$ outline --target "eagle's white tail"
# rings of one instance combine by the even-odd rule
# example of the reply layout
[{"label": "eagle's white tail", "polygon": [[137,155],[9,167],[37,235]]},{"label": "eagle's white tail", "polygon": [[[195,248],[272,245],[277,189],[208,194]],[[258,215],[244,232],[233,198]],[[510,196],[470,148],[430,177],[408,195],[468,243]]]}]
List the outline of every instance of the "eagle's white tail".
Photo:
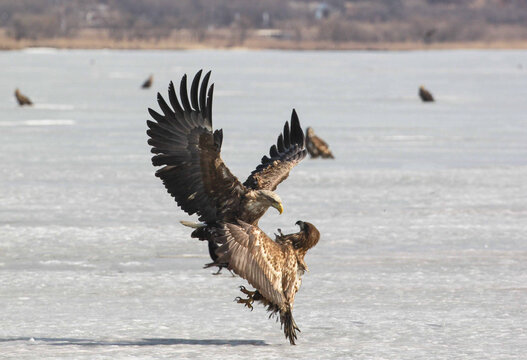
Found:
[{"label": "eagle's white tail", "polygon": [[203,228],[207,226],[206,224],[202,223],[196,223],[188,221],[182,221],[184,220],[180,221],[181,224],[188,227],[197,229],[199,228]]}]

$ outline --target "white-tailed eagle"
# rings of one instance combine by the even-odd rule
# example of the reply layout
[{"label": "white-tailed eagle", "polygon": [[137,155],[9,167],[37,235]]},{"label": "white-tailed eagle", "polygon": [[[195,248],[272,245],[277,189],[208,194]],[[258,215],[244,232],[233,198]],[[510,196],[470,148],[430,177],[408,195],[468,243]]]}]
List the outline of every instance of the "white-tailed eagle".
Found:
[{"label": "white-tailed eagle", "polygon": [[187,78],[185,74],[180,83],[178,100],[172,81],[169,86],[168,93],[169,106],[163,97],[158,93],[157,98],[162,114],[148,108],[154,121],[148,120],[148,142],[152,147],[152,162],[154,166],[162,166],[155,174],[163,183],[168,191],[182,209],[190,215],[197,213],[200,223],[181,222],[185,225],[195,228],[191,236],[209,242],[209,253],[212,260],[216,260],[216,250],[218,246],[216,232],[225,223],[235,223],[239,220],[257,227],[258,221],[272,205],[282,214],[283,208],[280,198],[273,192],[280,183],[288,177],[290,170],[306,156],[304,137],[296,112],[293,108],[290,124],[286,122],[276,144],[271,146],[268,156],[263,156],[261,162],[243,183],[232,174],[220,157],[223,135],[222,129],[214,130],[212,124],[212,105],[214,84],[209,86],[210,70],[201,80],[201,69],[193,79],[189,93],[187,89]]},{"label": "white-tailed eagle", "polygon": [[29,105],[33,105],[32,101],[26,96],[20,92],[21,91],[17,88],[15,91],[15,97],[17,101],[20,106]]},{"label": "white-tailed eagle", "polygon": [[335,159],[332,153],[329,149],[329,147],[327,143],[316,135],[311,127],[306,128],[306,147],[309,154],[311,158],[318,158],[318,157]]},{"label": "white-tailed eagle", "polygon": [[435,100],[433,96],[424,86],[420,86],[419,89],[419,95],[422,101],[425,102],[434,102]]},{"label": "white-tailed eagle", "polygon": [[153,82],[153,75],[150,75],[143,83],[141,87],[143,89],[148,89],[152,86]]}]

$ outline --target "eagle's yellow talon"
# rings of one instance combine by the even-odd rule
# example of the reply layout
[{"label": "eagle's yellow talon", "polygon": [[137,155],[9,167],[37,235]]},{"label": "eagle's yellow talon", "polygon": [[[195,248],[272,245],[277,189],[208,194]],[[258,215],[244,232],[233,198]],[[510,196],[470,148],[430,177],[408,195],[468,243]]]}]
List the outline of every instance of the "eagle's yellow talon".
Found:
[{"label": "eagle's yellow talon", "polygon": [[236,302],[242,304],[247,307],[252,311],[253,309],[252,303],[254,302],[254,298],[253,297],[255,293],[255,291],[251,291],[247,290],[244,286],[240,286],[240,291],[248,296],[245,300],[238,296],[235,299]]},{"label": "eagle's yellow talon", "polygon": [[252,312],[253,309],[253,305],[252,307],[253,300],[251,298],[243,299],[239,297],[238,296],[235,300],[237,303],[244,304],[244,306],[248,307]]},{"label": "eagle's yellow talon", "polygon": [[252,299],[253,295],[254,297],[255,291],[251,291],[246,289],[244,286],[240,286],[240,291],[245,294],[250,298]]}]

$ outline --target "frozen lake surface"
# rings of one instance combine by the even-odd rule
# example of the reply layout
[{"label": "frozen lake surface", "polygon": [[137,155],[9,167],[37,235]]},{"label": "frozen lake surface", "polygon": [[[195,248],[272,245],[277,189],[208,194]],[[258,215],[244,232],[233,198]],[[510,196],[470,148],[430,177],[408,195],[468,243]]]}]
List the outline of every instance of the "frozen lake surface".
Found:
[{"label": "frozen lake surface", "polygon": [[[0,358],[26,359],[45,358],[209,358],[440,359],[523,359],[527,351],[527,51],[330,52],[224,51],[70,51],[35,49],[0,54]],[[178,82],[183,73],[193,74],[199,69],[212,69],[215,84],[214,127],[224,129],[223,158],[237,177],[245,179],[274,141],[295,106],[303,126],[310,126],[331,145],[336,161],[304,160],[278,189],[286,211],[280,216],[271,208],[260,224],[265,231],[294,231],[298,219],[313,222],[323,234],[320,243],[305,257],[310,269],[296,298],[294,314],[301,331],[297,347],[289,346],[278,324],[270,320],[261,305],[252,312],[233,302],[245,280],[226,274],[215,276],[201,266],[209,260],[205,244],[189,237],[189,231],[178,223],[187,218],[153,175],[146,132],[147,107],[157,108],[156,91],[166,94],[169,79]],[[12,94],[17,86],[37,104],[31,108],[18,108]],[[422,104],[416,94],[421,83],[430,89],[438,101],[433,104]],[[151,72],[155,78],[151,90],[138,89]]]}]

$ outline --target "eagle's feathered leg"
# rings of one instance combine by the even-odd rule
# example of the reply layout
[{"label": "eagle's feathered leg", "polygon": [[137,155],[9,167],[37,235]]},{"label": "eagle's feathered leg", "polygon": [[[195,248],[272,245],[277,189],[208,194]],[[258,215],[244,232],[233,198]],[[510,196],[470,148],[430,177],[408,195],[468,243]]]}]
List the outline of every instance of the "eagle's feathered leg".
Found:
[{"label": "eagle's feathered leg", "polygon": [[216,261],[218,258],[216,251],[219,247],[220,245],[214,241],[212,240],[208,240],[208,246],[209,254],[213,262],[207,264],[203,267],[206,268],[216,266],[218,267],[218,271],[212,274],[214,275],[218,275],[222,272],[220,271],[224,268],[227,268],[233,277],[236,275],[229,269],[228,268],[228,264],[218,263]]},{"label": "eagle's feathered leg", "polygon": [[[228,264],[218,263],[216,261],[218,258],[216,251],[223,243],[218,243],[217,237],[218,225],[214,224],[195,223],[187,221],[179,221],[185,226],[190,227],[195,229],[191,235],[192,238],[196,238],[202,241],[207,241],[209,254],[213,262],[211,263],[205,264],[204,268],[208,268],[214,266],[218,266],[218,271],[212,274],[215,275],[219,275],[222,269],[228,267]],[[234,278],[235,274],[229,269],[229,271]]]}]

